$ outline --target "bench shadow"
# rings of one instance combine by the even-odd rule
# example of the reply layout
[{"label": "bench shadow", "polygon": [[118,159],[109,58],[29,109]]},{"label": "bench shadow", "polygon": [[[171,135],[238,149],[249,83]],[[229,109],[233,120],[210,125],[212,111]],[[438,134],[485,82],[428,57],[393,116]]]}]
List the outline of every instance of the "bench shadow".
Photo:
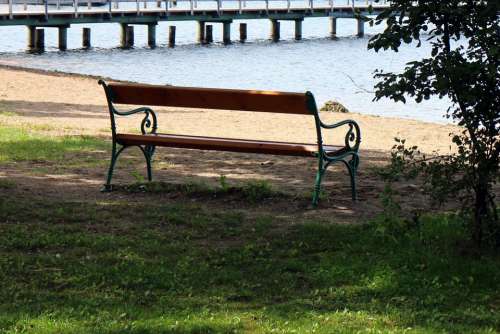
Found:
[{"label": "bench shadow", "polygon": [[[352,201],[349,176],[344,166],[340,164],[332,165],[325,174],[318,210],[311,210],[312,195],[317,166],[317,159],[309,158],[180,149],[159,149],[155,154],[153,166],[153,181],[161,184],[154,191],[128,191],[127,187],[146,182],[146,165],[139,148],[128,148],[117,162],[112,183],[119,186],[117,191],[102,194],[100,190],[105,181],[111,154],[98,144],[91,152],[79,152],[75,150],[62,153],[55,161],[49,162],[41,160],[18,162],[6,166],[2,175],[18,183],[20,188],[42,197],[57,199],[63,197],[68,200],[95,201],[127,198],[134,201],[159,200],[169,202],[197,202],[219,207],[239,207],[245,209],[292,215],[312,214],[321,217],[326,212],[337,217],[342,222],[363,221],[380,213],[382,209],[380,197],[385,185],[373,170],[387,162],[387,154],[381,151],[361,150],[361,163],[357,178],[358,201]],[[403,207],[428,209],[429,204],[423,195],[419,196],[415,191],[415,185],[402,183],[399,187]],[[262,196],[258,201],[250,201],[238,192],[256,180],[271,188],[270,196]],[[40,142],[28,144],[50,151],[62,151],[65,147],[41,138]],[[207,192],[187,191],[175,191],[187,185],[213,189]],[[222,186],[232,188],[231,192],[224,193],[219,191]],[[162,184],[181,186],[176,188],[161,186]],[[8,159],[15,160],[15,156]]]}]

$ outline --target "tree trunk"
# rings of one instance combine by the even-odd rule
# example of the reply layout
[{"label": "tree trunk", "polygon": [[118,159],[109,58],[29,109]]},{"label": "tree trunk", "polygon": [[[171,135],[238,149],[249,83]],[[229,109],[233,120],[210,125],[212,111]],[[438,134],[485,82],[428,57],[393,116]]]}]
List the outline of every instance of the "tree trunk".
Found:
[{"label": "tree trunk", "polygon": [[479,249],[482,247],[484,227],[484,223],[488,218],[488,210],[487,206],[488,196],[487,188],[482,184],[478,184],[476,189],[475,196],[474,217],[473,236],[473,240],[476,245]]}]

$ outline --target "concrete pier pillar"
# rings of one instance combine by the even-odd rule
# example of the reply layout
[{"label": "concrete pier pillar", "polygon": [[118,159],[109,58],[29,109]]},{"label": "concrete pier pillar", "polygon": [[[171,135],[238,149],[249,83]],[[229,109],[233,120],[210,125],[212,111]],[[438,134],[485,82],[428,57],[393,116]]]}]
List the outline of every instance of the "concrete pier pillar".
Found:
[{"label": "concrete pier pillar", "polygon": [[245,23],[240,23],[239,29],[240,37],[240,42],[243,43],[246,41],[247,37],[247,24]]},{"label": "concrete pier pillar", "polygon": [[35,47],[35,39],[36,27],[34,26],[27,26],[27,46],[28,50],[33,50]]},{"label": "concrete pier pillar", "polygon": [[357,36],[359,37],[363,37],[364,35],[364,21],[361,19],[357,19]]},{"label": "concrete pier pillar", "polygon": [[82,31],[82,47],[85,49],[87,49],[91,48],[91,29],[89,28],[83,28]]},{"label": "concrete pier pillar", "polygon": [[280,23],[278,20],[272,19],[271,22],[271,40],[274,42],[278,42],[280,39]]},{"label": "concrete pier pillar", "polygon": [[122,22],[121,27],[120,46],[123,48],[130,48],[134,46],[134,27],[124,23],[123,24]]},{"label": "concrete pier pillar", "polygon": [[295,40],[301,40],[302,38],[302,19],[296,19],[295,22]]},{"label": "concrete pier pillar", "polygon": [[58,27],[58,47],[60,51],[64,51],[67,50],[67,27],[65,26],[60,26],[62,27]]},{"label": "concrete pier pillar", "polygon": [[199,43],[204,43],[205,41],[205,22],[203,21],[198,21],[198,28],[197,39]]},{"label": "concrete pier pillar", "polygon": [[126,47],[128,48],[132,48],[134,45],[134,27],[132,26],[128,26],[126,30]]},{"label": "concrete pier pillar", "polygon": [[223,22],[223,43],[227,45],[227,44],[231,44],[231,32],[230,34],[231,28],[231,22]]},{"label": "concrete pier pillar", "polygon": [[156,47],[156,27],[157,23],[152,23],[154,24],[148,24],[148,46],[152,48]]},{"label": "concrete pier pillar", "polygon": [[176,26],[169,26],[169,35],[168,44],[171,48],[175,47],[176,31]]},{"label": "concrete pier pillar", "polygon": [[205,44],[209,44],[213,42],[213,25],[206,25],[205,30],[205,38],[204,42]]},{"label": "concrete pier pillar", "polygon": [[120,47],[125,48],[128,46],[126,45],[127,39],[127,31],[128,25],[123,23],[119,25],[121,26],[120,33]]},{"label": "concrete pier pillar", "polygon": [[34,48],[36,51],[37,52],[43,52],[45,48],[44,35],[44,29],[36,29],[35,32],[35,44]]},{"label": "concrete pier pillar", "polygon": [[330,38],[332,39],[336,39],[337,37],[337,18],[335,17],[330,17]]}]

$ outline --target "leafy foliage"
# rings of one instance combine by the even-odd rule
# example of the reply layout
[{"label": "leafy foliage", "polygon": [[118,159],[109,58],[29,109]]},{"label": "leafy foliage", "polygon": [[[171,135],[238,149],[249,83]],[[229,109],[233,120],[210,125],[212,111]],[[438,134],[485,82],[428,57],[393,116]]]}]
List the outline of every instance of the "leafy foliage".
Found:
[{"label": "leafy foliage", "polygon": [[[463,196],[464,209],[473,211],[472,228],[474,241],[480,247],[485,239],[484,230],[488,226],[495,245],[500,248],[500,229],[493,190],[493,186],[499,180],[500,127],[500,0],[449,0],[445,1],[425,0],[395,0],[390,2],[390,7],[371,22],[377,24],[388,22],[385,31],[376,35],[370,40],[369,47],[376,51],[389,49],[397,52],[402,43],[415,43],[416,47],[420,47],[424,39],[431,43],[431,52],[427,58],[409,62],[402,73],[387,73],[379,70],[374,76],[380,80],[376,85],[376,100],[387,97],[397,102],[406,102],[407,97],[413,98],[417,103],[435,96],[449,99],[451,104],[445,115],[464,128],[462,133],[453,135],[452,141],[457,147],[458,153],[441,157],[421,164],[429,176],[430,185],[441,195],[441,200],[460,191]],[[398,168],[407,165],[405,159],[413,160],[409,151],[403,147],[398,150]]]}]

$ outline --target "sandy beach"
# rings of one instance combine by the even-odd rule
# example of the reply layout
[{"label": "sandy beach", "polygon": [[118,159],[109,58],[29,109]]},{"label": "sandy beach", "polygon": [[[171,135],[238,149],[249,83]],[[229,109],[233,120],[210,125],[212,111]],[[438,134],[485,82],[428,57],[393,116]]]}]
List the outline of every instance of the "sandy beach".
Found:
[{"label": "sandy beach", "polygon": [[[103,90],[97,83],[97,78],[55,73],[47,73],[0,67],[0,109],[13,111],[21,117],[0,118],[3,124],[32,123],[64,124],[66,132],[85,134],[100,134],[104,135],[108,132],[109,122]],[[314,122],[311,117],[279,114],[218,111],[189,110],[154,108],[160,112],[159,117],[160,131],[164,132],[232,137],[305,142],[315,142]],[[394,118],[386,118],[352,113],[346,114],[330,113],[324,112],[321,116],[324,122],[331,123],[348,118],[356,120],[362,129],[362,149],[387,151],[393,146],[395,137],[406,138],[408,143],[419,146],[422,151],[430,153],[434,151],[447,152],[450,148],[449,133],[457,130],[456,126],[422,122],[413,120]],[[332,143],[344,139],[336,133],[325,133],[325,139]],[[136,121],[125,120],[123,128],[127,130],[136,128]]]},{"label": "sandy beach", "polygon": [[[109,118],[103,90],[97,83],[97,78],[2,67],[0,71],[0,125],[34,129],[54,136],[67,135],[88,135],[110,139]],[[394,137],[406,138],[409,144],[418,145],[423,152],[449,152],[451,142],[448,134],[459,129],[453,126],[393,118],[386,118],[350,113],[346,114],[324,112],[320,114],[324,122],[331,123],[350,117],[359,123],[362,132],[361,163],[358,180],[360,201],[354,207],[351,200],[347,172],[339,165],[330,169],[324,184],[331,200],[323,202],[324,209],[345,212],[363,217],[372,215],[381,210],[379,196],[384,187],[384,182],[374,176],[373,167],[387,163],[390,150],[394,143]],[[317,164],[314,159],[170,149],[159,149],[155,159],[155,180],[178,183],[195,181],[217,183],[222,174],[233,184],[255,179],[264,179],[280,190],[303,194],[311,191]],[[158,112],[159,132],[301,142],[316,142],[313,117],[280,114],[155,108]],[[24,190],[44,196],[60,196],[61,189],[75,198],[96,200],[102,195],[98,191],[104,180],[109,152],[96,152],[103,164],[94,168],[62,170],[57,172],[33,173],[31,163],[6,164],[0,167],[0,177],[6,177],[24,185]],[[132,183],[137,179],[132,175],[144,169],[143,162],[137,152],[131,152],[123,158],[132,161],[120,167],[114,182],[126,184]],[[399,185],[402,200],[412,207],[425,201],[414,194],[419,186],[408,181]],[[123,119],[118,126],[123,131],[139,131],[139,119]],[[332,131],[323,134],[327,143],[334,144],[343,142],[343,131]],[[57,166],[48,166],[49,170],[57,170]]]}]

